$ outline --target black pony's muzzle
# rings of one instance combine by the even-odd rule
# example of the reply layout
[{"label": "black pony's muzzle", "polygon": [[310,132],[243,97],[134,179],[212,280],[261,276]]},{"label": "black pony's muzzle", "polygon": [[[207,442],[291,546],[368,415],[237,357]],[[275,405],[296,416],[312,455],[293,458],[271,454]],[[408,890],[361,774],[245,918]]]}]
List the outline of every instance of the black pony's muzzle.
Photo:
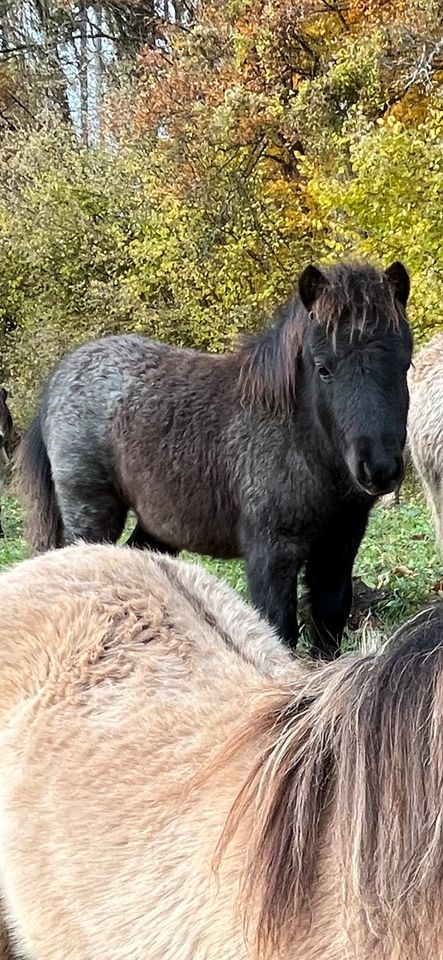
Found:
[{"label": "black pony's muzzle", "polygon": [[382,459],[371,462],[371,459],[359,459],[355,476],[358,483],[367,493],[373,496],[380,496],[390,493],[395,490],[402,481],[404,477],[404,460],[402,455],[398,455],[391,458]]}]

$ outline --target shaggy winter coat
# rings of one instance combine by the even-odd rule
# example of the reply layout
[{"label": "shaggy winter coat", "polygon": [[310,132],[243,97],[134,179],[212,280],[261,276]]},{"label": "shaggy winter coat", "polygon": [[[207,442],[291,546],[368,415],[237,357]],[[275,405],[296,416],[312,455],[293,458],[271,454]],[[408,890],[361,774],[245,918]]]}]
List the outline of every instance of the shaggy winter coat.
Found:
[{"label": "shaggy winter coat", "polygon": [[[291,658],[268,626],[231,591],[197,566],[125,548],[79,545],[33,559],[0,576],[0,881],[10,941],[26,960],[343,960],[440,960],[443,953],[442,909],[443,845],[441,809],[443,762],[443,665],[442,616],[439,610],[416,620],[382,652],[348,657],[322,667]],[[1,960],[10,959],[6,942],[0,950]]]},{"label": "shaggy winter coat", "polygon": [[443,332],[433,337],[429,343],[420,351],[409,373],[409,386],[411,400],[408,421],[408,443],[413,462],[432,510],[438,549],[443,553]]}]

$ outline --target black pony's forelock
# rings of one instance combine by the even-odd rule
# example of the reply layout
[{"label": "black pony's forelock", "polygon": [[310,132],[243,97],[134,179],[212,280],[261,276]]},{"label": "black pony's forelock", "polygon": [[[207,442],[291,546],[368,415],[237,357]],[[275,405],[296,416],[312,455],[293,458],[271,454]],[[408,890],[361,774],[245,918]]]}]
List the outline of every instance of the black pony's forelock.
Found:
[{"label": "black pony's forelock", "polygon": [[400,321],[399,305],[395,300],[394,291],[385,273],[370,264],[363,262],[348,264],[337,264],[325,272],[328,284],[321,293],[311,313],[316,322],[330,330],[337,331],[342,323],[346,322],[351,337],[356,332],[372,332],[379,327],[386,329],[397,329]]}]

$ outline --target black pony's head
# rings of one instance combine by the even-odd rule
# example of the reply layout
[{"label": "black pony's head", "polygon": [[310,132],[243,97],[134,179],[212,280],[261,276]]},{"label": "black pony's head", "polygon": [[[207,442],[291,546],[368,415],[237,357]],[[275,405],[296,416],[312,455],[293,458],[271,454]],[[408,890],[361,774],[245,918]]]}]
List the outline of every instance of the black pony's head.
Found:
[{"label": "black pony's head", "polygon": [[390,492],[402,481],[404,473],[403,451],[406,437],[406,425],[409,401],[407,379],[412,353],[412,337],[405,311],[409,293],[409,277],[404,265],[396,261],[384,273],[367,264],[340,264],[324,272],[311,265],[305,269],[299,280],[300,299],[308,313],[302,347],[304,363],[310,368],[311,398],[318,420],[344,459],[355,484],[370,495],[375,496]]}]

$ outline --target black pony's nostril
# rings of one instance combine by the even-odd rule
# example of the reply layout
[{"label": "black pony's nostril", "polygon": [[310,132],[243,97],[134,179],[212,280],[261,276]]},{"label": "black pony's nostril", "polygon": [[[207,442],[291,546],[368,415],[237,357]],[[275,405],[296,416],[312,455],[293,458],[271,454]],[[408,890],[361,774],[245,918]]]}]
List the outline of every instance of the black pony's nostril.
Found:
[{"label": "black pony's nostril", "polygon": [[357,478],[360,484],[372,493],[388,492],[399,484],[403,478],[404,474],[404,464],[402,456],[397,456],[384,463],[371,463],[366,460],[360,460],[358,470]]}]

